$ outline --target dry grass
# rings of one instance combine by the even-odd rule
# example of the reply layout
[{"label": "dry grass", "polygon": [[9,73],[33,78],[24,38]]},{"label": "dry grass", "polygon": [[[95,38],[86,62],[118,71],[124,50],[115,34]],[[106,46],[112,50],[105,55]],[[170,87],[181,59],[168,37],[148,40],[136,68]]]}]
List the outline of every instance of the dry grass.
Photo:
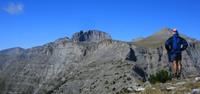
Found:
[{"label": "dry grass", "polygon": [[140,94],[168,94],[168,92],[167,91],[163,91],[160,89],[154,88],[156,89],[148,88],[143,92],[139,93]]},{"label": "dry grass", "polygon": [[[172,91],[170,91],[166,89],[162,89],[160,86],[160,84],[156,84],[152,86],[154,87],[150,88],[146,88],[144,92],[138,93],[136,94],[187,94],[191,92],[193,88],[194,89],[200,89],[200,82],[193,82],[193,80],[189,80],[191,81],[185,83],[185,84],[177,86],[173,85],[172,86],[176,87],[176,89]],[[173,83],[175,82],[170,82]]]},{"label": "dry grass", "polygon": [[182,86],[185,87],[188,89],[200,88],[200,82],[190,82],[185,84]]},{"label": "dry grass", "polygon": [[[168,82],[163,84],[161,83],[157,83],[152,85],[152,87],[149,87],[144,90],[146,91],[140,92],[121,92],[118,94],[189,94],[191,93],[193,89],[200,89],[200,82],[194,82],[194,78],[196,77],[191,77],[193,78],[190,78],[182,80],[178,80],[168,81]],[[177,87],[173,90],[167,90],[166,87]],[[181,83],[183,84],[180,84]]]}]

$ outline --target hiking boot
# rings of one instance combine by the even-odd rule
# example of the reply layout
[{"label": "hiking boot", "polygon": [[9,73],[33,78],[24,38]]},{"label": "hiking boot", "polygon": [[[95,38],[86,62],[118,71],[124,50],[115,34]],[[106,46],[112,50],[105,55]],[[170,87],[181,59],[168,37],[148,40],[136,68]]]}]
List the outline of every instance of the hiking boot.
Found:
[{"label": "hiking boot", "polygon": [[182,80],[180,79],[184,79],[184,74],[180,71],[178,71],[177,75],[177,79]]},{"label": "hiking boot", "polygon": [[173,81],[177,80],[177,75],[176,74],[172,74],[171,79]]},{"label": "hiking boot", "polygon": [[176,78],[178,79],[176,80],[180,80],[181,78],[180,74],[177,74]]}]

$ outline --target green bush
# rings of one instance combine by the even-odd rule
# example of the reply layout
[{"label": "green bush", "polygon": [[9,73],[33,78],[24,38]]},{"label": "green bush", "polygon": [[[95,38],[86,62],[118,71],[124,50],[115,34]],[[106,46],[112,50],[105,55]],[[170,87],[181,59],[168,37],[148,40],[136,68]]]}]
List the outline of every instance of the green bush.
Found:
[{"label": "green bush", "polygon": [[151,74],[149,78],[150,83],[154,84],[158,82],[159,83],[164,83],[171,80],[171,77],[169,72],[165,70],[160,70],[162,71],[159,71],[155,74]]}]

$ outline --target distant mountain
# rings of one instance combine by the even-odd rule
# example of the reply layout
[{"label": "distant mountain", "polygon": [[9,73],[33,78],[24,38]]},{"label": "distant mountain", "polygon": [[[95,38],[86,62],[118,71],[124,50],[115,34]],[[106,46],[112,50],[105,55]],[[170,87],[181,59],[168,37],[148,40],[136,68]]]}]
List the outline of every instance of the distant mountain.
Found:
[{"label": "distant mountain", "polygon": [[24,52],[25,50],[25,49],[18,47],[14,48],[12,48],[1,51],[1,53],[0,54],[9,55],[19,54]]},{"label": "distant mountain", "polygon": [[[160,32],[156,33],[151,36],[141,40],[134,42],[124,42],[111,39],[110,35],[104,32],[97,30],[82,31],[74,34],[71,39],[67,37],[63,38],[59,38],[58,40],[40,46],[27,49],[19,48],[14,48],[0,51],[0,94],[124,94],[124,92],[131,93],[137,93],[138,88],[144,85],[143,81],[147,81],[150,74],[154,73],[162,69],[168,69],[168,63],[167,54],[165,48],[162,46],[164,42],[169,36],[167,29],[164,29]],[[200,67],[200,42],[189,38],[186,39],[189,40],[189,46],[186,51],[183,52],[183,59],[182,63],[183,67],[183,76],[187,78],[191,75],[199,75]],[[132,89],[132,91],[126,91]]]},{"label": "distant mountain", "polygon": [[144,37],[137,37],[139,38],[135,38],[131,41],[133,42],[136,42],[144,39]]},{"label": "distant mountain", "polygon": [[[161,30],[162,31],[157,32],[154,34],[150,36],[143,39],[137,40],[139,41],[134,41],[134,44],[138,46],[141,46],[149,48],[149,47],[152,48],[156,48],[164,45],[165,41],[170,37],[172,36],[170,29],[171,28],[165,28]],[[190,38],[182,34],[180,33],[182,32],[179,32],[181,37],[185,38],[188,42],[193,42],[196,40],[191,38]]]}]

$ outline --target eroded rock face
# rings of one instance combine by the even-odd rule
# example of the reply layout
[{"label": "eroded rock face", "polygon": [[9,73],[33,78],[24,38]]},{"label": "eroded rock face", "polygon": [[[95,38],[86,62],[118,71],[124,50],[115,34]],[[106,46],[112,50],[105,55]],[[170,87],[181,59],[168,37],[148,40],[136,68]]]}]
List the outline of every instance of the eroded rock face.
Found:
[{"label": "eroded rock face", "polygon": [[99,42],[104,40],[111,39],[111,36],[108,34],[104,32],[97,30],[89,30],[87,31],[83,32],[85,31],[81,31],[77,33],[76,33],[72,36],[72,40],[78,42]]},{"label": "eroded rock face", "polygon": [[[11,51],[1,51],[0,58],[0,94],[56,94],[101,94],[118,93],[125,88],[138,86],[137,80],[142,80],[144,81],[148,79],[149,74],[155,73],[155,72],[164,68],[168,70],[168,65],[167,54],[165,50],[162,46],[157,48],[148,48],[138,47],[130,43],[120,41],[110,40],[101,40],[100,38],[96,39],[92,37],[84,37],[84,41],[74,42],[75,37],[71,39],[67,38],[62,38],[50,43],[40,46],[28,49],[15,50]],[[189,48],[183,52],[183,73],[186,77],[192,74],[196,75],[200,69],[199,65],[200,65],[199,59],[200,55],[200,42],[190,43]],[[96,42],[96,40],[100,39],[101,41]],[[88,34],[93,36],[93,33]],[[84,36],[89,35],[87,34],[83,34]]]}]

